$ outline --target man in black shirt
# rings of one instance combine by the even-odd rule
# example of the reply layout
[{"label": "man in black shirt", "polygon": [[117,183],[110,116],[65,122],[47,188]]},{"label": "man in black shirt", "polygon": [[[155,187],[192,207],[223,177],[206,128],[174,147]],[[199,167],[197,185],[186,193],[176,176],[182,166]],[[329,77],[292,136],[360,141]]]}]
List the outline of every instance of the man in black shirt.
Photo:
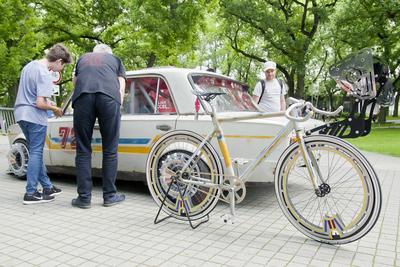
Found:
[{"label": "man in black shirt", "polygon": [[72,206],[83,208],[91,208],[91,202],[92,181],[91,170],[91,161],[92,151],[91,144],[93,131],[96,119],[97,117],[102,139],[102,145],[103,159],[102,166],[103,188],[103,205],[108,207],[119,203],[125,200],[124,194],[118,194],[115,184],[118,162],[118,146],[120,122],[120,107],[123,102],[123,98],[126,80],[125,68],[120,59],[113,55],[110,47],[104,44],[100,44],[95,46],[92,53],[88,53],[82,56],[77,63],[73,80],[75,88],[72,98],[72,106],[74,109],[74,129],[76,141],[76,167],[77,187],[78,197],[72,200]]}]

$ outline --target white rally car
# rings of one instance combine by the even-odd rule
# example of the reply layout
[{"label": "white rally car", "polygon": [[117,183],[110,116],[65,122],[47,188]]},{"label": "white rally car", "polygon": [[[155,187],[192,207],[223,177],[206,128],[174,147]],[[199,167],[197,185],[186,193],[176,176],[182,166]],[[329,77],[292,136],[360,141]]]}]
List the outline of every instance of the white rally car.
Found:
[{"label": "white rally car", "polygon": [[[168,131],[182,129],[189,130],[205,136],[213,128],[210,116],[205,113],[193,93],[197,86],[205,90],[221,90],[227,94],[218,96],[215,100],[218,112],[225,116],[236,116],[244,113],[257,112],[257,108],[252,101],[245,85],[226,76],[200,70],[166,67],[164,68],[153,68],[127,72],[127,83],[124,103],[121,108],[122,112],[119,144],[118,179],[131,180],[145,180],[146,159],[151,148],[155,141]],[[245,168],[245,162],[249,162],[257,157],[259,151],[271,142],[274,137],[287,122],[287,118],[281,117],[224,123],[223,128],[233,160],[242,164],[236,164],[239,171]],[[65,114],[62,118],[49,117],[47,134],[44,152],[44,159],[49,173],[61,173],[74,174],[75,168],[75,142],[73,124],[73,110],[69,102],[65,108]],[[29,159],[25,138],[17,124],[9,127],[9,141],[11,146],[8,157],[11,172],[18,176],[25,176]],[[269,182],[273,180],[273,170],[280,154],[286,148],[290,141],[289,136],[265,161],[251,176],[249,182]],[[95,125],[92,142],[92,166],[94,176],[101,176],[102,156],[101,137],[98,125]],[[323,124],[317,120],[308,120],[304,125],[307,130]]]}]

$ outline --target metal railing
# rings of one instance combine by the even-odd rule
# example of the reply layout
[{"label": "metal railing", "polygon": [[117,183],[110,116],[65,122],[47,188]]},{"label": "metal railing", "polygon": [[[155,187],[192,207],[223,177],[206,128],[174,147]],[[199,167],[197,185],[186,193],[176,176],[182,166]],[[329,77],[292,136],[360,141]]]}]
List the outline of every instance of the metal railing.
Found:
[{"label": "metal railing", "polygon": [[0,107],[0,121],[1,133],[6,134],[8,129],[10,125],[15,124],[15,119],[13,110],[15,109],[11,108]]}]

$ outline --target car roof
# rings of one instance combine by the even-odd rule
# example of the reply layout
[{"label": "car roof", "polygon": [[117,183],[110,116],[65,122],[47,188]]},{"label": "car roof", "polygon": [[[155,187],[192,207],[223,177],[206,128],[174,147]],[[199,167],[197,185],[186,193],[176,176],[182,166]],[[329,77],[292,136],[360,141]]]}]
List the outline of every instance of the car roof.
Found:
[{"label": "car roof", "polygon": [[143,69],[133,70],[125,72],[127,76],[153,74],[165,75],[166,76],[177,74],[186,76],[190,74],[201,74],[214,75],[226,78],[227,79],[234,80],[233,78],[217,73],[198,69],[186,68],[182,68],[170,66],[166,66],[162,67],[154,67]]},{"label": "car roof", "polygon": [[230,77],[220,74],[213,72],[206,71],[197,69],[183,68],[171,67],[153,67],[155,68],[150,68],[131,71],[126,72],[127,77],[130,78],[151,75],[160,76],[165,78],[168,85],[171,90],[171,95],[173,96],[175,104],[177,108],[178,113],[183,114],[191,113],[195,113],[195,102],[196,98],[193,93],[193,89],[191,83],[190,85],[189,76],[195,74],[213,76],[237,82],[242,84],[242,83]]}]

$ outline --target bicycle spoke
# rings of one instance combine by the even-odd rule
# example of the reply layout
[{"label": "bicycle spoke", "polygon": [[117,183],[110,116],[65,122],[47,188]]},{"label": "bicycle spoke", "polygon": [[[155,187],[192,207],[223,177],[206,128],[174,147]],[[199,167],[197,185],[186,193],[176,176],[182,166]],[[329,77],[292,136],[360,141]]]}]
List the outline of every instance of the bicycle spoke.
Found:
[{"label": "bicycle spoke", "polygon": [[[278,171],[279,184],[285,184],[286,188],[277,188],[277,198],[285,197],[279,203],[286,216],[297,229],[309,236],[332,244],[343,243],[356,240],[363,234],[358,230],[363,229],[364,235],[373,225],[377,218],[370,209],[373,208],[379,212],[379,207],[374,206],[374,195],[370,193],[370,185],[365,181],[376,181],[376,176],[372,177],[366,170],[365,164],[369,164],[364,159],[358,157],[350,151],[346,150],[344,146],[336,145],[342,141],[323,136],[320,141],[310,137],[313,141],[306,144],[310,155],[315,159],[314,163],[319,170],[321,181],[318,182],[320,196],[317,196],[308,174],[298,148],[294,147],[291,153],[286,157],[287,161],[282,164]],[[375,216],[372,222],[365,220],[366,216]],[[280,190],[286,190],[283,196]],[[331,142],[324,142],[323,139],[327,139]]]},{"label": "bicycle spoke", "polygon": [[[215,206],[219,199],[220,188],[190,183],[190,181],[206,181],[211,184],[219,185],[222,176],[218,173],[221,168],[218,162],[218,157],[210,148],[210,144],[206,143],[200,149],[197,156],[192,156],[199,146],[201,137],[192,137],[192,134],[184,133],[185,134],[166,135],[156,143],[149,156],[148,163],[153,164],[147,170],[147,177],[150,191],[153,197],[159,205],[164,198],[165,202],[162,207],[167,213],[180,219],[188,220],[188,215],[193,220],[206,216]],[[187,177],[188,181],[181,180],[182,176]],[[169,187],[170,189],[167,196],[165,195]]]}]

